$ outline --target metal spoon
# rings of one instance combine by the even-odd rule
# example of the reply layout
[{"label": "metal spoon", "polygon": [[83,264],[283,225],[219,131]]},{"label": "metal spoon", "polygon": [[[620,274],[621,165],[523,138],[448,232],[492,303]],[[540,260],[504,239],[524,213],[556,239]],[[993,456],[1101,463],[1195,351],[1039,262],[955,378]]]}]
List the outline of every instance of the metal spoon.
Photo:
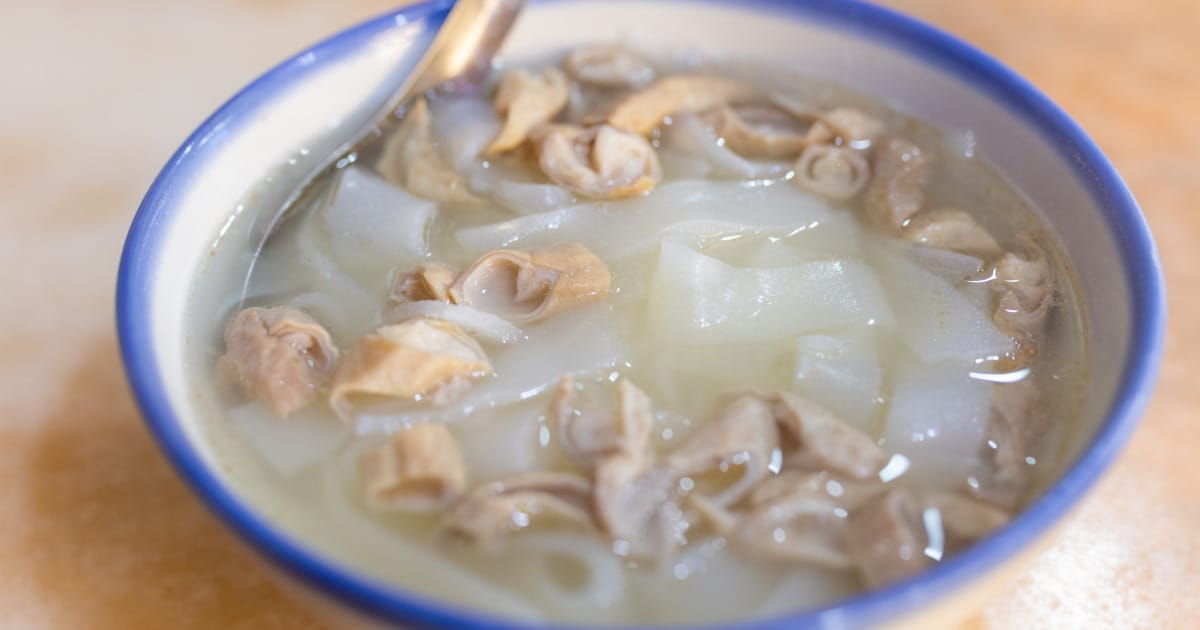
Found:
[{"label": "metal spoon", "polygon": [[369,120],[367,124],[358,129],[341,145],[307,174],[274,214],[261,231],[259,249],[310,193],[313,183],[335,168],[343,157],[360,149],[378,136],[377,130],[385,128],[396,120],[394,114],[400,106],[414,96],[438,89],[455,89],[481,81],[490,71],[493,57],[504,41],[526,0],[457,0],[430,46],[418,63],[414,71],[403,79],[383,105]]}]

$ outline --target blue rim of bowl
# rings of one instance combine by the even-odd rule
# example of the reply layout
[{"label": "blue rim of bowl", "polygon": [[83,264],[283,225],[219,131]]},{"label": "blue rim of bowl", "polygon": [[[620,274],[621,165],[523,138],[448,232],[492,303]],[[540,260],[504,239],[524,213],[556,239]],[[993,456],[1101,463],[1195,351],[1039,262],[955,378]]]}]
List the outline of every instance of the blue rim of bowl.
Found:
[{"label": "blue rim of bowl", "polygon": [[[924,61],[997,100],[1056,147],[1061,158],[1070,163],[1100,209],[1124,258],[1133,297],[1131,342],[1113,404],[1100,429],[1076,462],[1041,496],[1001,531],[912,579],[820,608],[781,617],[709,627],[748,630],[781,630],[785,628],[855,628],[878,624],[943,598],[1013,557],[1064,517],[1110,465],[1129,438],[1149,400],[1162,356],[1167,308],[1162,274],[1151,234],[1128,188],[1093,141],[1058,107],[1031,84],[984,53],[950,35],[901,14],[856,0],[691,0],[705,4],[727,5],[818,23],[845,32],[882,41],[899,52]],[[423,22],[435,29],[444,19],[448,0],[437,0],[404,8],[350,28],[290,58],[243,89],[200,126],[177,151],[153,183],[136,214],[127,237],[118,274],[116,302],[118,334],[127,375],[148,426],[179,474],[222,520],[274,564],[309,585],[374,618],[414,626],[517,630],[544,626],[501,621],[481,613],[471,613],[378,584],[326,560],[276,530],[237,499],[206,466],[178,422],[161,380],[153,344],[144,331],[151,330],[151,294],[157,253],[155,234],[170,219],[174,181],[186,181],[188,172],[203,161],[201,148],[230,132],[240,118],[312,68],[354,51],[362,40],[402,22]]]}]

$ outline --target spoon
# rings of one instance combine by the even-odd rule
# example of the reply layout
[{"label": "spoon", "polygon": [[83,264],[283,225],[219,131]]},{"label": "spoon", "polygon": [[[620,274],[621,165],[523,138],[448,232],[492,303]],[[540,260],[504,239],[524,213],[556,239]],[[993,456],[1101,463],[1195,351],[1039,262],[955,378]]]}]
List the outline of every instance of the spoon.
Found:
[{"label": "spoon", "polygon": [[398,83],[391,96],[366,124],[354,131],[347,140],[303,177],[262,231],[259,249],[291,214],[293,209],[311,192],[312,184],[329,171],[334,170],[343,157],[358,150],[378,137],[378,130],[396,122],[395,113],[400,106],[414,96],[434,90],[452,90],[478,83],[489,73],[493,57],[504,41],[526,0],[457,0],[430,46],[417,64],[415,70]]}]

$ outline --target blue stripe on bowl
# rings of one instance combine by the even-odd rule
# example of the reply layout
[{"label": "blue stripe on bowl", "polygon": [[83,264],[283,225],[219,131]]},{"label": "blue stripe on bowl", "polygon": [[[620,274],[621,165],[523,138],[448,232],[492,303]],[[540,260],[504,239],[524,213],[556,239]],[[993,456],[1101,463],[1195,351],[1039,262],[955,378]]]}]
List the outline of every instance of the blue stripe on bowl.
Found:
[{"label": "blue stripe on bowl", "polygon": [[[982,52],[949,35],[903,15],[855,0],[692,0],[708,4],[728,5],[813,22],[881,42],[904,54],[923,61],[988,95],[1046,139],[1072,168],[1100,208],[1124,258],[1133,295],[1131,343],[1111,411],[1082,455],[1052,487],[1000,532],[910,580],[816,610],[777,618],[720,627],[739,630],[831,629],[873,626],[945,597],[1017,554],[1061,519],[1112,462],[1135,427],[1149,399],[1163,351],[1166,310],[1162,273],[1149,230],[1127,187],[1098,147],[1063,111],[1029,83]],[[275,565],[319,591],[325,592],[360,612],[382,620],[402,621],[409,627],[444,627],[483,630],[520,630],[539,626],[506,622],[452,608],[379,584],[327,561],[280,532],[239,502],[204,464],[180,426],[168,401],[149,332],[159,232],[171,219],[179,191],[185,189],[190,175],[205,162],[208,150],[292,82],[353,51],[364,40],[395,25],[397,17],[436,28],[444,19],[449,1],[439,0],[409,7],[363,23],[302,52],[247,86],[200,126],[171,159],[150,188],[130,228],[119,269],[116,300],[118,333],[129,380],[151,431],[181,476],[221,519]]]}]

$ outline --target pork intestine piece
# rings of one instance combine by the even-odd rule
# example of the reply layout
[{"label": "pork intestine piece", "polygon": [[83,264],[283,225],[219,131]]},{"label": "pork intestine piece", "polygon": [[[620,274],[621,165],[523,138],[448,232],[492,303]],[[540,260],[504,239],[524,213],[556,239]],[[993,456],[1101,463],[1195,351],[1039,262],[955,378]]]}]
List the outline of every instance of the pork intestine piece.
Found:
[{"label": "pork intestine piece", "polygon": [[1036,458],[1029,457],[1045,430],[1045,416],[1039,407],[1041,392],[1031,378],[1016,382],[996,385],[991,401],[990,414],[985,431],[985,441],[978,451],[981,459],[973,484],[968,479],[967,486],[971,493],[993,504],[1008,509],[1015,509],[1027,490],[1033,475]]},{"label": "pork intestine piece", "polygon": [[[756,395],[742,395],[726,405],[715,420],[701,428],[665,458],[665,463],[678,475],[699,478],[718,477],[726,485],[716,489],[698,487],[693,492],[703,493],[716,507],[728,507],[740,501],[757,484],[773,472],[778,472],[780,440],[774,408],[770,402]],[[734,469],[732,481],[724,477],[730,474],[730,469]]]},{"label": "pork intestine piece", "polygon": [[995,325],[1014,339],[1017,345],[1015,352],[1018,363],[1026,364],[1037,355],[1039,342],[1044,333],[1049,314],[1054,302],[1055,288],[1048,263],[1042,251],[1027,237],[1023,239],[1023,253],[1010,252],[1003,255],[995,265],[995,278],[991,285],[994,293],[998,295],[997,304],[993,317]]},{"label": "pork intestine piece", "polygon": [[923,570],[964,544],[982,538],[1007,522],[1008,515],[995,507],[963,497],[942,493],[928,492],[900,487],[883,493],[866,503],[851,516],[845,539],[848,551],[864,584],[869,588],[877,588],[894,582]]},{"label": "pork intestine piece", "polygon": [[437,263],[420,264],[410,271],[394,271],[388,298],[399,303],[432,300],[446,302],[450,301],[449,289],[459,273],[449,266]]},{"label": "pork intestine piece", "polygon": [[867,217],[874,225],[887,232],[898,233],[910,217],[922,209],[925,201],[924,188],[927,184],[932,170],[932,159],[929,152],[902,138],[892,138],[876,148],[871,168],[873,177],[865,193],[865,209]]},{"label": "pork intestine piece", "polygon": [[456,441],[443,424],[420,424],[396,433],[376,447],[365,452],[359,460],[359,469],[367,505],[377,511],[428,513],[436,512],[458,499],[466,486],[466,469]]},{"label": "pork intestine piece", "polygon": [[811,469],[829,470],[856,479],[873,479],[888,459],[877,443],[861,431],[843,422],[827,409],[798,395],[786,392],[779,392],[770,397],[780,429],[783,445],[786,450],[791,443],[796,446],[784,452],[785,463]]},{"label": "pork intestine piece", "polygon": [[601,44],[578,48],[567,55],[563,64],[565,70],[574,79],[582,83],[609,88],[640,88],[654,79],[654,70],[641,56],[624,46],[613,44]]},{"label": "pork intestine piece", "polygon": [[548,248],[534,248],[527,250],[497,250],[484,255],[461,273],[449,290],[449,296],[455,303],[489,312],[517,322],[534,322],[605,298],[610,291],[612,280],[608,266],[587,248],[577,243],[564,243]]},{"label": "pork intestine piece", "polygon": [[[1042,393],[1032,378],[1027,376],[1016,382],[996,385],[991,401],[989,418],[986,428],[986,444],[980,451],[982,461],[978,477],[969,489],[976,495],[1005,508],[1015,508],[1028,488],[1036,459],[1030,455],[1046,429],[1046,419],[1039,405]],[[998,297],[993,322],[1013,339],[1011,367],[1029,370],[1038,353],[1055,297],[1055,287],[1048,263],[1040,249],[1027,237],[1022,237],[1023,254],[1005,253],[997,263],[991,287]]]},{"label": "pork intestine piece", "polygon": [[522,532],[561,528],[590,530],[595,527],[591,511],[592,487],[586,478],[566,473],[536,472],[521,474],[480,485],[442,515],[438,524],[438,536],[445,540],[460,541],[494,551],[500,549],[511,536]]},{"label": "pork intestine piece", "polygon": [[500,80],[494,98],[494,105],[497,113],[505,119],[503,128],[487,148],[488,153],[498,153],[511,150],[523,144],[534,128],[553,119],[568,103],[568,83],[564,73],[553,67],[535,74],[521,68],[506,72]]},{"label": "pork intestine piece", "polygon": [[[857,109],[848,107],[836,107],[822,114],[816,126],[824,126],[828,133],[841,140],[842,144],[861,150],[873,145],[885,131],[885,126],[881,121]],[[810,141],[818,138],[816,133],[810,133]]]},{"label": "pork intestine piece", "polygon": [[264,401],[277,415],[284,416],[311,403],[322,388],[330,381],[340,353],[325,328],[311,316],[293,307],[276,307],[253,307],[242,310],[229,321],[224,332],[226,350],[218,362],[218,370],[232,375],[248,394]]},{"label": "pork intestine piece", "polygon": [[661,143],[662,151],[660,156],[664,169],[675,177],[685,178],[762,179],[776,179],[785,176],[793,166],[788,161],[768,160],[751,160],[734,151],[723,142],[716,132],[697,115],[690,112],[681,112],[672,116],[671,123],[663,128]]},{"label": "pork intestine piece", "polygon": [[[477,380],[460,398],[436,408],[399,401],[359,408],[355,431],[360,435],[387,433],[420,421],[454,422],[466,416],[512,405],[538,396],[553,386],[565,372],[581,377],[595,376],[629,359],[630,353],[626,343],[618,331],[612,310],[606,303],[596,303],[583,307],[566,317],[553,318],[523,330],[526,339],[491,349],[489,355],[495,375]],[[588,335],[580,335],[578,330],[588,330]],[[570,352],[561,352],[566,347],[572,348]]]},{"label": "pork intestine piece", "polygon": [[796,163],[794,183],[799,186],[813,193],[835,200],[847,200],[861,192],[871,177],[870,167],[862,152],[850,148],[821,144],[810,144],[803,151]]},{"label": "pork intestine piece", "polygon": [[845,326],[892,325],[892,314],[873,270],[865,263],[853,259],[817,261],[784,267],[757,269],[743,269],[725,263],[676,240],[662,241],[658,265],[653,277],[648,308],[648,324],[661,339],[705,344],[755,341],[792,337],[828,328]]},{"label": "pork intestine piece", "polygon": [[734,545],[762,559],[781,560],[843,570],[854,567],[845,540],[849,514],[883,488],[882,484],[849,480],[831,475],[827,472],[806,472],[789,470],[764,481],[750,497],[748,511],[736,523],[729,535]]},{"label": "pork intestine piece", "polygon": [[645,138],[608,125],[585,127],[557,124],[541,126],[535,133],[533,141],[540,168],[551,181],[583,196],[601,199],[612,199],[635,196],[649,191],[663,176],[656,151]]},{"label": "pork intestine piece", "polygon": [[598,524],[613,542],[618,555],[660,563],[671,557],[678,546],[678,534],[684,525],[676,489],[677,472],[659,463],[649,447],[649,435],[654,416],[649,397],[626,378],[618,383],[618,411],[605,417],[598,414],[581,415],[569,414],[572,399],[569,380],[560,383],[564,389],[551,407],[558,417],[559,439],[575,460],[592,471],[595,485],[593,508]]},{"label": "pork intestine piece", "polygon": [[903,237],[913,242],[935,248],[943,249],[988,259],[995,257],[1002,250],[990,233],[984,228],[967,212],[952,208],[942,208],[918,213],[909,219],[902,232]]},{"label": "pork intestine piece", "polygon": [[429,106],[424,98],[419,98],[409,108],[399,127],[386,142],[377,167],[384,177],[414,195],[453,206],[480,206],[485,201],[469,189],[467,178],[454,167],[440,151],[435,142]]},{"label": "pork intestine piece", "polygon": [[598,521],[621,555],[648,561],[653,564],[663,564],[675,554],[680,543],[679,535],[686,527],[677,490],[678,477],[673,471],[643,457],[620,452],[598,460],[594,473],[596,484],[595,508]]},{"label": "pork intestine piece", "polygon": [[742,394],[729,404],[715,422],[704,427],[665,459],[682,475],[694,469],[686,464],[697,454],[712,454],[707,463],[724,467],[739,464],[745,467],[743,477],[715,495],[693,484],[687,498],[694,526],[707,526],[739,548],[761,557],[842,569],[853,566],[842,541],[849,512],[882,487],[876,475],[885,460],[885,455],[868,436],[845,424],[817,404],[786,392]]},{"label": "pork intestine piece", "polygon": [[413,318],[397,324],[386,325],[365,336],[347,353],[335,373],[330,391],[330,404],[343,418],[347,418],[352,408],[350,396],[371,395],[407,399],[430,397],[436,405],[457,394],[473,379],[492,374],[492,366],[479,344],[459,327],[449,322],[426,318]]},{"label": "pork intestine piece", "polygon": [[647,452],[650,431],[654,421],[649,399],[643,391],[626,378],[618,382],[618,410],[614,413],[581,403],[574,375],[564,374],[555,388],[548,415],[559,441],[574,464],[584,470],[592,470],[599,459],[623,453],[634,459]]},{"label": "pork intestine piece", "polygon": [[421,539],[398,535],[395,519],[378,517],[363,509],[357,459],[369,444],[355,443],[343,451],[335,460],[320,468],[313,508],[324,516],[330,532],[336,532],[336,545],[346,559],[381,567],[382,576],[402,575],[401,571],[419,568],[424,586],[446,592],[453,592],[465,602],[507,618],[526,620],[535,623],[545,621],[545,612],[524,597],[514,592],[503,582],[482,576],[476,571],[449,560],[443,550]]},{"label": "pork intestine piece", "polygon": [[644,89],[630,95],[617,104],[609,114],[608,124],[631,133],[646,136],[663,123],[665,117],[680,112],[701,112],[718,106],[751,102],[761,96],[754,86],[739,80],[724,77],[695,75],[681,75],[664,78]]},{"label": "pork intestine piece", "polygon": [[751,105],[736,107],[722,105],[701,114],[701,118],[731,150],[747,158],[786,159],[795,158],[810,144],[804,127],[789,114],[780,109],[764,105]]}]

